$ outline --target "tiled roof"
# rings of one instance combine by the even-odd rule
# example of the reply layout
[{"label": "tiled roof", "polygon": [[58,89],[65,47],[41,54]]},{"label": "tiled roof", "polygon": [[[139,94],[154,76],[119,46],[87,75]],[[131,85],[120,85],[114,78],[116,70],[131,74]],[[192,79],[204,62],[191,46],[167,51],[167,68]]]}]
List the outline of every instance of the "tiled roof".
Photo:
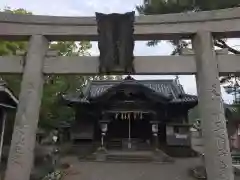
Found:
[{"label": "tiled roof", "polygon": [[0,80],[0,88],[1,96],[5,96],[3,97],[7,96],[8,98],[8,100],[2,100],[0,97],[0,105],[1,107],[12,108],[16,108],[17,104],[18,104],[18,100],[17,99],[14,95],[8,87],[7,89],[6,83],[4,81]]},{"label": "tiled roof", "polygon": [[[70,101],[74,102],[78,101],[85,102],[89,99],[92,99],[100,96],[108,90],[113,87],[115,87],[121,84],[139,84],[144,86],[155,92],[165,96],[167,97],[171,97],[172,101],[171,100],[172,103],[189,102],[197,102],[197,96],[191,95],[185,93],[181,84],[179,84],[174,80],[137,80],[127,77],[129,78],[127,78],[123,80],[110,80],[112,81],[105,80],[91,81],[85,90],[84,95],[83,97],[79,99],[79,96],[75,95],[75,97]],[[67,99],[71,99],[70,96],[69,98],[65,98]]]},{"label": "tiled roof", "polygon": [[0,86],[4,86],[6,83],[2,80],[0,80]]},{"label": "tiled roof", "polygon": [[198,100],[197,96],[194,95],[184,94],[179,98],[176,98],[172,100],[173,103],[188,102],[197,102]]}]

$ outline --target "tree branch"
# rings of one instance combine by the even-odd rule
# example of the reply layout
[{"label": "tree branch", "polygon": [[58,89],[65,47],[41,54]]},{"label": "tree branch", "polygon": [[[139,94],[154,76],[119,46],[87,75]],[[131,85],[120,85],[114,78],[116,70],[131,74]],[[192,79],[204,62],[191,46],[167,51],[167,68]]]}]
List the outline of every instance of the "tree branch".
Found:
[{"label": "tree branch", "polygon": [[228,51],[233,53],[234,54],[240,54],[240,51],[237,50],[229,46],[225,41],[221,40],[214,40],[214,45],[220,48],[224,48],[228,49]]}]

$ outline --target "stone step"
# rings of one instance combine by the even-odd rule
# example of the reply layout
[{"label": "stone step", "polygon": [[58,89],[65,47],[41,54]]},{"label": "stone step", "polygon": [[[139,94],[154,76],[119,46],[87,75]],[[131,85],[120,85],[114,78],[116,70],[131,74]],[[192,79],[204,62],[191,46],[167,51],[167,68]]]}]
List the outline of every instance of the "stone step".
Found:
[{"label": "stone step", "polygon": [[173,163],[174,161],[174,159],[169,156],[162,151],[161,150],[157,151],[140,151],[126,150],[128,151],[120,150],[100,150],[99,148],[99,150],[90,155],[87,156],[83,158],[79,158],[79,160],[84,161],[89,161],[108,162],[123,162],[144,163],[150,162],[167,163]]},{"label": "stone step", "polygon": [[177,157],[181,158],[192,157],[198,156],[198,153],[189,147],[175,146],[166,146],[161,148],[165,151],[163,152],[166,152],[169,156],[173,157]]},{"label": "stone step", "polygon": [[173,162],[173,159],[160,150],[156,152],[150,151],[116,151],[108,152],[106,155],[106,161],[124,162],[165,162],[165,163],[169,162]]},{"label": "stone step", "polygon": [[[128,148],[128,140],[126,139],[115,139],[117,140],[112,140],[107,143],[107,149],[122,149],[127,150]],[[146,150],[151,150],[151,146],[145,142],[141,141],[143,140],[137,139],[133,139],[131,140],[132,148],[132,149],[137,150],[143,151]]]},{"label": "stone step", "polygon": [[107,144],[107,146],[122,146],[122,141],[118,141],[116,140],[114,141],[109,141]]},{"label": "stone step", "polygon": [[114,155],[108,154],[110,155],[106,155],[106,161],[122,162],[149,162],[153,161],[153,157],[152,156],[136,155]]},{"label": "stone step", "polygon": [[240,154],[232,154],[232,163],[235,164],[240,164]]},{"label": "stone step", "polygon": [[72,154],[76,154],[76,155],[84,157],[94,152],[96,148],[94,144],[74,144],[70,149],[69,153]]}]

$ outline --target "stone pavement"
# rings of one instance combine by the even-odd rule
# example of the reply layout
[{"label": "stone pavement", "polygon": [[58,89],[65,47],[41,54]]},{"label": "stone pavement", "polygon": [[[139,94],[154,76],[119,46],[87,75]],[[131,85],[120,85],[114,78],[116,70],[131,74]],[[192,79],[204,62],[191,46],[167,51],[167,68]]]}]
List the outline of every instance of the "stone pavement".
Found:
[{"label": "stone pavement", "polygon": [[68,175],[63,180],[194,180],[188,174],[188,169],[194,167],[199,162],[198,159],[194,158],[176,159],[176,162],[172,164],[143,163],[120,163],[86,162],[78,162],[77,158],[71,157],[73,158],[65,158],[62,162],[69,162],[72,166],[67,172]]}]

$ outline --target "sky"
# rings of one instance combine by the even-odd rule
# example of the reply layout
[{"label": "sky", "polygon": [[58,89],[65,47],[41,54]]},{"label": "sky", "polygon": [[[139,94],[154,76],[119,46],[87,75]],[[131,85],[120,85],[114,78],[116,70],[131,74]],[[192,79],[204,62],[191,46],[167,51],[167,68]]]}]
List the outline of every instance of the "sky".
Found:
[{"label": "sky", "polygon": [[[32,12],[33,14],[38,15],[43,15],[66,16],[94,16],[96,12],[111,13],[115,12],[118,13],[122,13],[135,10],[136,5],[141,5],[144,0],[130,0],[126,1],[120,0],[40,0],[4,0],[0,0],[0,9],[7,7],[14,9],[18,8],[22,8]],[[154,47],[150,47],[146,46],[146,42],[135,42],[134,55],[142,56],[167,55],[171,54],[173,48],[171,44],[165,41]],[[196,84],[194,76],[180,76],[180,82],[183,86],[186,93],[196,94]],[[172,79],[176,76],[152,76],[133,76],[137,79]],[[227,102],[232,102],[232,96],[225,93],[222,87],[222,91],[223,99]],[[96,43],[93,43],[93,46],[91,50],[91,55],[100,55]],[[233,46],[237,46],[237,44],[240,44],[238,40],[234,39],[227,42]]]}]

